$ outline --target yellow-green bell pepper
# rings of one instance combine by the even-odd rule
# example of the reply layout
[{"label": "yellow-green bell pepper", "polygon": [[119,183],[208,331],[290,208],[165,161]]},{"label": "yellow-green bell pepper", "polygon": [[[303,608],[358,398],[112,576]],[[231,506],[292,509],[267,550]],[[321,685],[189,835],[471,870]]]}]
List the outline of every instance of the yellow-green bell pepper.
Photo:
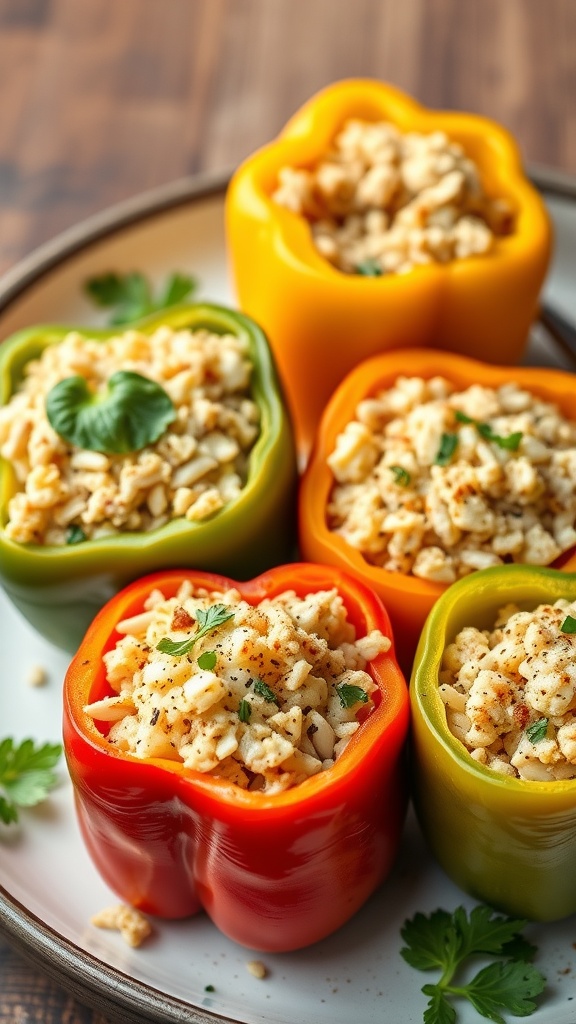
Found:
[{"label": "yellow-green bell pepper", "polygon": [[[260,413],[260,434],[250,454],[247,480],[239,496],[209,519],[195,523],[180,517],[148,533],[129,532],[67,546],[51,546],[17,543],[6,536],[7,505],[17,485],[11,464],[0,459],[0,579],[10,599],[38,631],[60,647],[74,651],[97,610],[118,590],[137,577],[157,569],[190,567],[224,573],[239,579],[246,579],[290,557],[293,540],[294,502],[296,467],[292,434],[270,350],[263,332],[247,317],[215,305],[178,306],[172,310],[123,327],[151,333],[163,323],[174,329],[205,329],[218,334],[230,333],[248,340],[252,364],[251,393]],[[24,366],[47,346],[60,342],[72,327],[38,326],[17,333],[0,346],[0,405],[7,402],[21,378]],[[119,330],[78,329],[81,334],[105,342]]]},{"label": "yellow-green bell pepper", "polygon": [[413,746],[414,798],[419,820],[432,851],[448,875],[467,892],[509,914],[536,920],[555,920],[576,912],[576,780],[534,782],[502,775],[477,763],[449,730],[437,683],[444,649],[463,627],[492,628],[499,608],[511,602],[526,610],[561,599],[576,600],[576,574],[526,565],[510,566],[482,569],[453,585],[441,596],[427,619],[416,655],[411,684]]}]

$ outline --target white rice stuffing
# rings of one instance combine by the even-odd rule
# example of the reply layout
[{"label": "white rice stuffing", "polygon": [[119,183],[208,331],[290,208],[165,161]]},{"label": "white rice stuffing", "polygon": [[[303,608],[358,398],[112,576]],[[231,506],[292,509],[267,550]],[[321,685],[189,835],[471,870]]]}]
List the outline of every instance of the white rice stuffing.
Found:
[{"label": "white rice stuffing", "polygon": [[[152,592],[144,612],[119,624],[120,640],[104,657],[111,694],[85,707],[85,713],[100,722],[109,722],[108,743],[139,758],[167,758],[182,762],[186,768],[225,779],[241,787],[269,794],[281,792],[332,766],[360,725],[359,712],[367,715],[374,706],[372,696],[378,688],[366,669],[368,661],[390,648],[391,641],[377,630],[357,639],[343,602],[336,590],[313,592],[302,598],[291,590],[251,606],[234,588],[224,593],[195,590],[185,583],[175,598],[166,599],[160,591]],[[179,643],[193,638],[209,608],[224,621],[197,640],[188,652],[177,656],[157,649],[165,638]]]},{"label": "white rice stuffing", "polygon": [[445,705],[449,729],[466,747],[476,761],[499,773],[533,781],[551,781],[576,778],[576,634],[566,631],[576,626],[576,601],[559,600],[553,605],[540,605],[532,611],[522,611],[512,604],[500,610],[493,629],[481,631],[474,627],[465,627],[445,650],[440,675],[440,694]]}]

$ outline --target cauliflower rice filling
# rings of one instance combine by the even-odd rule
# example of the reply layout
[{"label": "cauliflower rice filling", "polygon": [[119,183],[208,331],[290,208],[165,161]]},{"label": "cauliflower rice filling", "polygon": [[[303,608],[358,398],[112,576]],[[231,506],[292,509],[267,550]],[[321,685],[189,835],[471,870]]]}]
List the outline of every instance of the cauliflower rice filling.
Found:
[{"label": "cauliflower rice filling", "polygon": [[445,705],[449,729],[465,746],[476,761],[499,773],[534,781],[550,781],[576,778],[576,636],[562,630],[568,617],[576,621],[576,601],[559,600],[553,605],[541,605],[532,611],[522,611],[512,604],[500,609],[493,631],[465,627],[445,650],[440,675],[440,694]]},{"label": "cauliflower rice filling", "polygon": [[[377,630],[358,639],[337,590],[314,592],[301,599],[291,590],[252,606],[235,589],[216,594],[184,583],[176,597],[168,599],[159,591],[152,592],[142,613],[120,623],[116,628],[122,635],[113,649],[104,655],[107,682],[114,693],[85,707],[85,713],[99,722],[111,723],[107,739],[111,745],[142,758],[166,758],[183,762],[184,767],[230,781],[240,787],[269,794],[281,792],[332,766],[360,725],[359,712],[366,714],[374,707],[373,694],[379,689],[366,670],[367,662],[390,648],[391,641]],[[187,653],[176,655],[157,649],[166,639],[182,643],[194,637],[209,608],[222,621],[206,635],[202,635]]]},{"label": "cauliflower rice filling", "polygon": [[452,141],[441,131],[426,134],[401,132],[391,123],[348,120],[334,140],[332,149],[311,168],[282,167],[272,199],[310,221],[314,244],[322,256],[343,272],[371,274],[404,273],[424,264],[441,263],[489,252],[496,237],[511,232],[514,218],[508,201],[489,197],[483,188],[477,167],[458,143]]},{"label": "cauliflower rice filling", "polygon": [[540,399],[511,381],[496,389],[474,385],[460,392],[445,378],[399,377],[391,388],[359,403],[355,419],[346,425],[327,460],[335,479],[327,506],[327,526],[360,551],[367,561],[388,570],[447,584],[477,569],[512,561],[547,566],[576,543],[576,423],[565,418],[554,404]]},{"label": "cauliflower rice filling", "polygon": [[[148,531],[160,527],[175,517],[185,516],[190,521],[202,520],[238,496],[246,480],[248,455],[259,433],[259,410],[250,397],[251,364],[247,342],[232,335],[217,335],[204,330],[174,330],[164,325],[150,335],[131,330],[102,343],[71,331],[60,343],[47,346],[39,358],[28,362],[21,387],[0,411],[0,455],[12,465],[19,488],[9,502],[6,535],[19,543],[69,544],[73,529],[77,539],[95,539],[128,530]],[[135,371],[161,385],[176,407],[176,419],[156,442],[128,455],[110,455],[84,450],[66,442],[51,427],[45,410],[46,395],[58,381],[77,375],[84,377],[94,392],[102,391],[117,370]]]}]

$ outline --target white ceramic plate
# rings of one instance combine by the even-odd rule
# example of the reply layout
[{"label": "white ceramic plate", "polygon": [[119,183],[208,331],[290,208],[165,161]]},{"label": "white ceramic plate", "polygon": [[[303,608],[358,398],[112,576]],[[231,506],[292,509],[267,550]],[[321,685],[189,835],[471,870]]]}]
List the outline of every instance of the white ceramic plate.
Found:
[{"label": "white ceramic plate", "polygon": [[[0,834],[0,922],[7,936],[82,1000],[121,1022],[211,1022],[224,1018],[244,1024],[373,1024],[420,1024],[426,1001],[420,986],[434,978],[412,970],[400,957],[402,922],[416,912],[475,905],[448,881],[426,852],[413,818],[409,817],[399,861],[392,877],[349,924],[324,942],[298,953],[260,956],[269,972],[265,980],[256,980],[245,967],[255,955],[225,939],[203,915],[178,923],[156,922],[153,940],[137,950],[128,949],[117,934],[99,931],[88,923],[92,914],[116,900],[98,876],[85,852],[74,818],[71,785],[62,766],[59,785],[45,805],[22,814],[20,827],[3,828]],[[199,278],[201,299],[233,302],[226,269],[223,227],[223,183],[184,181],[99,216],[46,246],[0,281],[0,338],[34,322],[104,323],[82,294],[82,283],[94,273],[142,269],[159,283],[174,269],[193,272]],[[60,740],[61,686],[68,659],[34,633],[0,592],[0,736],[56,741]],[[557,925],[528,927],[527,934],[541,949],[536,965],[546,974],[549,983],[541,1006],[531,1019],[537,1024],[572,1024],[576,1018],[576,924],[574,917]],[[576,187],[569,182],[547,194],[557,228],[557,252],[546,297],[576,322],[576,291],[572,285],[576,263]],[[543,333],[536,330],[527,361],[574,367]],[[27,685],[27,677],[36,664],[47,669],[48,683],[38,690]],[[464,1004],[457,1018],[463,1024],[481,1019]]]}]

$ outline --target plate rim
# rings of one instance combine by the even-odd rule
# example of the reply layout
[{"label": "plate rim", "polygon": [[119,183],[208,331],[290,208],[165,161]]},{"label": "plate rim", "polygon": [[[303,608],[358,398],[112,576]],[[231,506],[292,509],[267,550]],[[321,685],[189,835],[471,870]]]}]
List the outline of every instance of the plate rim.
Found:
[{"label": "plate rim", "polygon": [[[105,963],[94,954],[82,949],[36,915],[0,885],[0,933],[21,955],[85,1005],[122,1024],[237,1024],[236,1020],[212,1010],[207,1011],[138,980]],[[195,204],[224,195],[232,173],[224,171],[184,177],[128,198],[84,219],[33,250],[0,277],[0,314],[4,313],[28,288],[51,271],[99,241],[124,229],[185,205]],[[576,201],[576,175],[534,164],[527,169],[531,181],[545,195]]]}]

